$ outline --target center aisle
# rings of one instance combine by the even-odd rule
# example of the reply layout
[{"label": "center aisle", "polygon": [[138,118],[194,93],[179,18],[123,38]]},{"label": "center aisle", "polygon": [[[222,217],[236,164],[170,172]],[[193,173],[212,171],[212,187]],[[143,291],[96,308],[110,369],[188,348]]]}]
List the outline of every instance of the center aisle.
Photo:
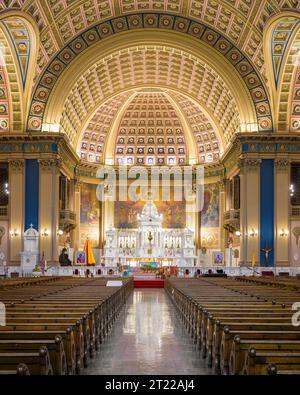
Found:
[{"label": "center aisle", "polygon": [[115,324],[114,329],[101,347],[99,354],[92,360],[89,367],[83,374],[96,375],[183,375],[196,375],[211,374],[211,370],[206,367],[189,336],[185,331],[180,321],[177,317],[176,310],[163,289],[146,290],[136,290],[130,298]]}]

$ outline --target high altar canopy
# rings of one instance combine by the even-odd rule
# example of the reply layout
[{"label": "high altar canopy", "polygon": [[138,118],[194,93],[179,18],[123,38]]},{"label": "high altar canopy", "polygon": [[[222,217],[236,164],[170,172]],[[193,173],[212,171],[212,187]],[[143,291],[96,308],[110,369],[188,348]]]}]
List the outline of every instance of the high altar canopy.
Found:
[{"label": "high altar canopy", "polygon": [[[99,167],[106,165],[116,170],[116,180],[119,180],[119,166],[142,166],[149,173],[154,166],[177,168],[192,166],[195,175],[197,166],[204,166],[205,181],[203,210],[192,213],[185,209],[188,202],[156,201],[155,205],[162,220],[159,231],[153,230],[152,248],[169,249],[179,241],[178,264],[184,265],[185,235],[191,232],[193,253],[185,264],[209,267],[220,262],[229,267],[269,266],[290,267],[296,271],[300,263],[298,240],[300,198],[298,185],[300,112],[299,107],[299,3],[293,0],[224,0],[216,2],[211,0],[143,0],[64,1],[13,0],[0,2],[0,211],[1,244],[0,263],[20,272],[21,259],[27,232],[31,223],[38,234],[38,257],[44,256],[49,264],[57,267],[59,254],[65,247],[73,264],[78,253],[83,251],[86,240],[90,240],[97,264],[127,253],[119,249],[133,249],[129,255],[144,258],[149,247],[149,231],[143,229],[144,245],[140,246],[141,217],[146,201],[98,201],[97,186],[103,181],[96,178]],[[109,252],[109,237],[113,238],[113,253]],[[190,187],[195,190],[195,176]],[[168,236],[166,245],[163,234]]]}]

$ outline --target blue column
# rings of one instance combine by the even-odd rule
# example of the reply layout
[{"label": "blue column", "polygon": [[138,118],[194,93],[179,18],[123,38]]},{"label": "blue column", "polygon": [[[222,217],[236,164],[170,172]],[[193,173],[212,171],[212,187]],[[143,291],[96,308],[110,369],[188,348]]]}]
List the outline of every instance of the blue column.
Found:
[{"label": "blue column", "polygon": [[[26,160],[25,179],[26,186],[25,187],[25,230],[29,229],[31,224],[33,225],[34,229],[38,230],[39,224],[39,164],[37,160]],[[51,193],[51,191],[48,192]]]},{"label": "blue column", "polygon": [[[263,249],[267,248],[272,249],[269,253],[269,259],[268,259],[270,267],[274,266],[274,199],[275,195],[274,184],[274,159],[267,160],[262,160],[260,174],[260,248]],[[260,253],[260,260],[261,266],[265,266],[265,254],[262,250]]]}]

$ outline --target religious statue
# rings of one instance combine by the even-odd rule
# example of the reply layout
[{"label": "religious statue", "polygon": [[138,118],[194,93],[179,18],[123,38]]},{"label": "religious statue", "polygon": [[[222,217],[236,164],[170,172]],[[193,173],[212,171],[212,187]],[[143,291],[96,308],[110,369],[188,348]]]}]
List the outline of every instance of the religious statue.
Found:
[{"label": "religious statue", "polygon": [[150,246],[149,253],[151,256],[152,252],[152,245],[153,237],[151,232],[150,231],[148,239],[149,241]]},{"label": "religious statue", "polygon": [[269,254],[273,249],[268,247],[268,243],[266,240],[266,244],[264,249],[261,249],[261,252],[262,250],[265,254],[265,262],[267,268],[269,265]]},{"label": "religious statue", "polygon": [[64,247],[59,257],[59,262],[62,267],[72,266],[72,263],[67,253],[67,249],[65,248]]}]

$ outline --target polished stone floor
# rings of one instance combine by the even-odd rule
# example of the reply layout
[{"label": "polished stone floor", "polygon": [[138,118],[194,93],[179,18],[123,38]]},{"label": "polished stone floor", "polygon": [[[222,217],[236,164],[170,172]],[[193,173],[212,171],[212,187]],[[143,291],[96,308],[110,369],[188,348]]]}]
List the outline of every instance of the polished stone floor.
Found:
[{"label": "polished stone floor", "polygon": [[90,363],[89,368],[85,370],[84,374],[95,375],[190,375],[198,375],[211,374],[210,369],[206,368],[205,362],[199,355],[177,316],[176,310],[163,289],[144,289],[135,291],[128,301],[117,321],[111,333],[103,344],[99,353]]}]

